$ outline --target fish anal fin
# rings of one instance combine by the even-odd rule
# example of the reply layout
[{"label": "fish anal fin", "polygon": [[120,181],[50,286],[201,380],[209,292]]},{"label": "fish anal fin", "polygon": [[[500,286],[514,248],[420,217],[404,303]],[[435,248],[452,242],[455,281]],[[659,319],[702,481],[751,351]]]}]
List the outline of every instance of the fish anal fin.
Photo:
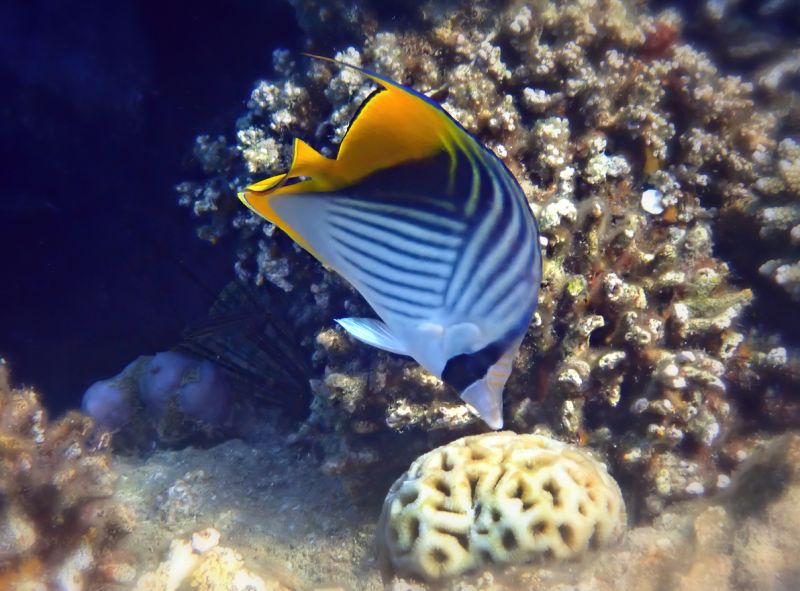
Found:
[{"label": "fish anal fin", "polygon": [[409,354],[406,348],[396,337],[385,323],[377,319],[363,318],[342,318],[335,321],[346,330],[351,336],[364,343],[383,350],[398,354],[405,355]]}]

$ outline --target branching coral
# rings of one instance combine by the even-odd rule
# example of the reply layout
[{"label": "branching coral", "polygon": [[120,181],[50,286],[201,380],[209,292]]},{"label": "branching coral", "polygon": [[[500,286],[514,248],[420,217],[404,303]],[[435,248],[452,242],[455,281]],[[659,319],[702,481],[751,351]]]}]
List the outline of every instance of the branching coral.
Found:
[{"label": "branching coral", "polygon": [[10,389],[6,365],[0,365],[0,513],[0,588],[15,589],[25,586],[81,591],[91,583],[106,580],[113,557],[110,551],[117,539],[132,527],[131,519],[125,510],[111,502],[116,476],[110,467],[107,453],[108,437],[92,438],[92,420],[77,413],[69,413],[54,423],[49,421],[36,393],[29,389]]},{"label": "branching coral", "polygon": [[[775,112],[756,106],[752,83],[721,73],[708,56],[679,40],[682,21],[673,11],[652,16],[634,2],[536,1],[419,4],[409,9],[409,28],[399,34],[364,7],[355,20],[373,23],[361,46],[335,52],[309,28],[313,50],[380,71],[431,95],[504,161],[520,181],[539,220],[546,259],[539,308],[506,390],[506,416],[513,428],[526,431],[543,422],[565,437],[602,446],[622,475],[645,482],[650,510],[659,510],[661,502],[713,489],[724,470],[716,455],[725,439],[738,437],[737,411],[765,392],[761,359],[772,347],[767,338],[743,330],[743,314],[753,300],[753,292],[734,283],[732,270],[715,249],[723,238],[733,242],[747,224],[766,239],[797,234],[793,200],[795,140],[782,137]],[[233,207],[233,190],[245,184],[249,172],[272,173],[286,167],[291,136],[301,136],[330,156],[370,83],[350,71],[292,58],[281,50],[274,55],[275,78],[259,82],[238,125],[238,145],[226,146],[200,138],[197,151],[210,179],[181,184],[182,202],[209,216],[199,235],[212,240],[232,226],[242,236],[237,270],[244,279],[272,282],[294,295],[288,315],[317,347],[312,414],[300,433],[325,448],[328,469],[353,473],[375,467],[394,431],[428,431],[432,445],[439,430],[476,430],[474,418],[441,383],[407,361],[355,344],[329,326],[334,315],[369,315],[369,310],[341,279],[326,272],[272,227]],[[796,272],[791,254],[759,262],[764,273],[792,293]],[[772,397],[784,402],[798,375],[783,369]],[[313,3],[301,5],[304,20],[311,19]]]}]

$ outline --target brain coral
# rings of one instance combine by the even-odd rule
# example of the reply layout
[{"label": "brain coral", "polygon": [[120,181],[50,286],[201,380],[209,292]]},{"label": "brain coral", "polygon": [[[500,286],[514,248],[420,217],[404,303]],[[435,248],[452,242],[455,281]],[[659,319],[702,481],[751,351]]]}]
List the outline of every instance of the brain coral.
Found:
[{"label": "brain coral", "polygon": [[569,558],[614,540],[625,527],[626,513],[620,490],[603,465],[571,446],[546,437],[502,432],[465,437],[431,451],[418,458],[391,488],[386,498],[377,532],[377,548],[384,568],[391,564],[397,573],[415,575],[431,580],[456,575],[481,565],[525,562],[538,558]]}]

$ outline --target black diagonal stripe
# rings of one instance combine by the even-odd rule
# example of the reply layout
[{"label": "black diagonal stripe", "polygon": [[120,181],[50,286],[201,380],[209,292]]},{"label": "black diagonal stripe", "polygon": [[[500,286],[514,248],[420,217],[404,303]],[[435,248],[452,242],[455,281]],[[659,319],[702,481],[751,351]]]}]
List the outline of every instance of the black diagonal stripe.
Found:
[{"label": "black diagonal stripe", "polygon": [[[519,227],[505,255],[496,260],[490,274],[485,278],[485,285],[490,286],[502,279],[504,275],[511,272],[511,266],[520,254],[521,249],[525,251],[525,255],[529,257],[535,257],[536,250],[531,245],[533,225],[533,216],[525,201],[523,205],[524,196],[518,188],[514,185],[515,181],[509,176],[498,174],[497,179],[504,191],[504,207],[509,213],[505,231],[509,231],[512,217],[511,208],[515,210],[520,219]],[[530,278],[530,271],[525,266],[518,275],[517,279],[521,281]],[[496,304],[503,296],[502,292],[492,300],[492,306]],[[479,296],[476,301],[480,300]],[[536,259],[532,258],[532,262]]]},{"label": "black diagonal stripe", "polygon": [[446,275],[423,270],[418,264],[405,266],[399,265],[394,262],[384,259],[372,252],[368,252],[356,246],[341,240],[332,235],[331,237],[337,245],[344,247],[359,255],[375,261],[379,265],[402,272],[412,272],[424,277],[428,277],[440,279],[446,278]]},{"label": "black diagonal stripe", "polygon": [[[465,241],[465,246],[477,238],[476,233],[480,229],[481,223],[487,216],[495,198],[495,191],[499,192],[500,206],[500,213],[490,230],[488,235],[480,246],[483,256],[479,255],[472,260],[465,274],[465,287],[469,282],[475,276],[479,267],[487,264],[485,253],[491,252],[506,232],[511,222],[511,214],[508,204],[508,197],[502,182],[498,179],[496,191],[492,179],[491,172],[486,168],[486,164],[481,160],[481,191],[479,203],[475,217],[476,222],[472,228],[470,234]],[[460,307],[468,291],[466,288],[461,290],[453,304],[453,308]],[[460,260],[458,265],[468,263],[468,261]]]},{"label": "black diagonal stripe", "polygon": [[344,195],[355,198],[367,198],[372,201],[387,202],[394,202],[446,217],[450,217],[460,210],[469,195],[472,183],[471,167],[466,155],[457,149],[455,175],[451,184],[451,155],[443,150],[434,156],[401,163],[385,169],[379,169],[345,190]]},{"label": "black diagonal stripe", "polygon": [[436,250],[440,249],[453,250],[453,247],[427,240],[419,236],[414,235],[395,225],[391,225],[392,217],[388,215],[383,215],[384,220],[380,223],[349,214],[345,212],[335,211],[330,211],[329,215],[341,221],[355,223],[380,231],[397,236],[401,240],[413,242]]},{"label": "black diagonal stripe", "polygon": [[[444,291],[421,285],[413,285],[396,280],[383,274],[379,274],[365,267],[361,264],[357,262],[352,258],[342,253],[339,253],[343,260],[365,275],[387,284],[412,290],[434,295],[442,295]],[[341,245],[347,247],[346,243]]]},{"label": "black diagonal stripe", "polygon": [[[380,297],[380,306],[397,314],[413,318],[423,318],[425,310],[430,309],[431,306],[394,294],[382,288],[375,286],[375,284],[362,279],[360,282],[365,289]],[[415,310],[414,312],[395,307],[396,304],[404,304]]]},{"label": "black diagonal stripe", "polygon": [[397,245],[382,240],[377,237],[368,235],[341,224],[335,222],[331,222],[331,226],[345,234],[356,237],[369,242],[381,245],[383,247],[397,252],[400,256],[421,261],[442,262],[437,256],[427,256],[409,252],[398,248]]},{"label": "black diagonal stripe", "polygon": [[[399,221],[417,225],[429,231],[440,232],[455,234],[466,227],[466,223],[458,215],[451,212],[433,211],[429,208],[420,208],[417,204],[411,205],[406,201],[395,198],[387,198],[376,202],[372,200],[360,200],[355,197],[348,197],[349,201],[342,205],[364,213],[391,216]],[[382,205],[394,208],[389,212],[381,208]],[[454,224],[458,225],[459,230],[453,229]]]}]

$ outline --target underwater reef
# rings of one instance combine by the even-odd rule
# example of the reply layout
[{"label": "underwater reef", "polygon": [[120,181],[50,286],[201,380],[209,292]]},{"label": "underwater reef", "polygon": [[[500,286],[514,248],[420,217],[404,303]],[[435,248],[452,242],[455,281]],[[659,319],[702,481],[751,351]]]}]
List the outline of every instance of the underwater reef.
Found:
[{"label": "underwater reef", "polygon": [[[457,590],[608,591],[615,589],[795,589],[799,584],[796,558],[800,549],[800,435],[794,432],[765,439],[732,474],[730,486],[720,494],[676,503],[651,523],[629,529],[617,542],[573,560],[535,559],[532,564],[472,565],[466,573],[434,585],[393,575],[382,582],[374,545],[384,489],[376,484],[372,504],[357,506],[338,477],[320,474],[317,457],[292,445],[292,427],[278,413],[262,423],[256,441],[234,439],[206,449],[157,450],[148,456],[109,454],[107,437],[96,443],[87,434],[92,422],[75,411],[49,422],[32,390],[9,388],[4,367],[0,396],[2,530],[0,534],[0,588],[12,591],[191,591],[394,591]],[[442,499],[444,481],[455,484],[463,475],[482,481],[475,491],[500,517],[496,527],[492,509],[480,517],[496,552],[511,542],[502,529],[519,526],[524,520],[503,517],[520,511],[536,517],[538,503],[562,540],[574,535],[575,548],[592,523],[619,528],[618,513],[603,514],[604,503],[581,511],[580,502],[618,499],[619,491],[590,452],[537,436],[490,433],[453,442],[422,457],[409,470],[421,469],[420,480],[407,473],[399,480],[400,488],[387,494],[386,507],[402,502],[404,488],[420,490],[420,517],[440,522],[420,523],[421,535],[429,524],[448,529],[458,522],[444,520],[447,510],[428,513],[424,507],[458,501],[466,489],[453,486],[450,501]],[[502,484],[494,492],[485,483],[500,475]],[[544,543],[561,543],[552,531],[541,537]]]},{"label": "underwater reef", "polygon": [[[580,561],[529,566],[512,566],[500,573],[488,570],[450,581],[442,589],[465,591],[510,591],[521,589],[536,591],[567,591],[577,589],[588,591],[612,591],[622,589],[687,591],[706,588],[721,591],[750,590],[790,590],[800,586],[796,556],[800,523],[795,507],[798,500],[798,467],[800,463],[800,440],[796,432],[772,440],[734,473],[730,490],[712,500],[696,499],[681,502],[671,507],[652,523],[629,530],[619,543]],[[430,587],[403,578],[396,578],[384,588],[393,591],[424,591]]]},{"label": "underwater reef", "polygon": [[13,387],[0,358],[0,589],[12,591],[426,591],[742,589],[800,589],[800,322],[794,313],[800,298],[800,45],[789,24],[799,18],[791,2],[776,0],[754,10],[743,0],[665,3],[640,0],[411,0],[407,2],[288,0],[305,35],[305,50],[384,74],[430,96],[499,157],[518,180],[539,226],[543,269],[537,309],[504,392],[505,432],[491,432],[450,387],[411,360],[356,342],[333,319],[374,315],[358,293],[279,230],[244,207],[235,195],[248,184],[287,169],[295,136],[332,157],[358,108],[376,87],[359,72],[281,50],[272,53],[273,70],[256,84],[230,138],[199,135],[194,145],[195,175],[177,186],[178,200],[197,220],[197,236],[211,243],[236,243],[235,282],[224,288],[205,320],[189,326],[171,350],[142,356],[85,392],[82,409],[51,420],[34,390]]},{"label": "underwater reef", "polygon": [[[633,518],[660,513],[668,503],[726,488],[732,471],[770,431],[800,426],[800,357],[796,322],[763,322],[759,319],[798,297],[800,167],[797,112],[779,100],[762,100],[760,87],[715,65],[714,57],[681,40],[685,22],[675,9],[653,14],[641,2],[579,0],[540,2],[416,2],[403,7],[400,26],[368,5],[337,11],[326,3],[294,2],[309,50],[376,71],[429,94],[505,163],[519,181],[540,224],[544,263],[539,305],[504,394],[506,426],[518,432],[537,431],[599,450],[630,497]],[[321,452],[325,472],[344,475],[356,490],[382,470],[388,482],[418,454],[445,441],[484,429],[448,387],[408,360],[358,344],[333,325],[333,317],[369,315],[369,308],[343,280],[327,271],[280,232],[236,203],[235,193],[251,181],[287,168],[292,136],[302,138],[332,156],[355,110],[374,86],[358,74],[276,50],[273,76],[258,82],[236,127],[236,141],[199,135],[194,152],[202,172],[179,186],[180,202],[199,216],[198,236],[213,243],[231,233],[240,241],[235,269],[242,282],[274,285],[291,295],[285,316],[313,353],[311,412],[295,439]],[[793,78],[777,78],[775,96]],[[335,42],[324,34],[333,27],[339,32]],[[761,282],[743,280],[755,271]]]},{"label": "underwater reef", "polygon": [[[628,529],[616,542],[565,561],[538,558],[528,564],[495,565],[485,564],[454,578],[433,583],[395,575],[382,582],[374,546],[384,489],[374,491],[379,505],[356,506],[338,477],[319,474],[317,458],[289,445],[292,435],[285,422],[277,418],[264,424],[260,444],[232,440],[209,449],[159,450],[146,458],[118,457],[115,464],[120,477],[116,499],[133,511],[138,526],[121,541],[119,549],[136,568],[133,589],[153,591],[203,589],[215,590],[249,589],[235,586],[248,580],[254,589],[306,591],[479,591],[565,591],[578,588],[588,591],[636,590],[787,590],[798,588],[797,557],[800,548],[800,515],[796,509],[800,496],[800,436],[795,432],[768,439],[733,474],[727,491],[709,498],[694,498],[671,505],[653,522]],[[570,464],[557,462],[539,474],[557,473],[558,483]],[[509,496],[500,507],[502,511],[514,511],[513,487]],[[458,445],[441,448],[446,453],[460,453]],[[502,549],[502,528],[492,528]],[[562,491],[568,504],[573,498],[567,486]]]},{"label": "underwater reef", "polygon": [[[380,575],[372,563],[372,535],[380,506],[370,510],[354,505],[337,477],[320,474],[317,458],[290,445],[292,434],[286,421],[277,416],[262,422],[259,433],[251,443],[236,438],[207,449],[189,447],[179,450],[159,450],[148,456],[118,455],[116,468],[121,475],[116,498],[131,509],[139,525],[123,542],[122,549],[137,567],[136,589],[163,590],[167,573],[174,572],[177,580],[186,580],[178,589],[196,589],[203,562],[208,567],[220,563],[215,577],[204,579],[210,589],[229,589],[211,585],[243,568],[266,581],[265,588],[302,590],[321,589],[364,590],[381,588]],[[210,562],[205,555],[215,541],[239,555],[245,564],[232,564],[229,550]],[[193,540],[212,527],[211,540]],[[386,490],[379,491],[379,502]]]},{"label": "underwater reef", "polygon": [[267,580],[247,569],[241,555],[234,549],[219,545],[220,533],[211,527],[192,534],[191,541],[176,539],[171,542],[166,559],[154,570],[143,574],[137,581],[134,591],[154,591],[189,588],[199,591],[292,591],[276,579]]},{"label": "underwater reef", "polygon": [[116,546],[135,524],[133,514],[114,497],[117,474],[111,465],[108,434],[95,432],[91,419],[77,412],[70,412],[55,421],[50,421],[38,395],[32,389],[13,389],[9,384],[8,368],[0,358],[0,588],[12,591],[25,589],[31,591],[80,591],[112,583],[125,583],[132,571],[115,553]]}]

